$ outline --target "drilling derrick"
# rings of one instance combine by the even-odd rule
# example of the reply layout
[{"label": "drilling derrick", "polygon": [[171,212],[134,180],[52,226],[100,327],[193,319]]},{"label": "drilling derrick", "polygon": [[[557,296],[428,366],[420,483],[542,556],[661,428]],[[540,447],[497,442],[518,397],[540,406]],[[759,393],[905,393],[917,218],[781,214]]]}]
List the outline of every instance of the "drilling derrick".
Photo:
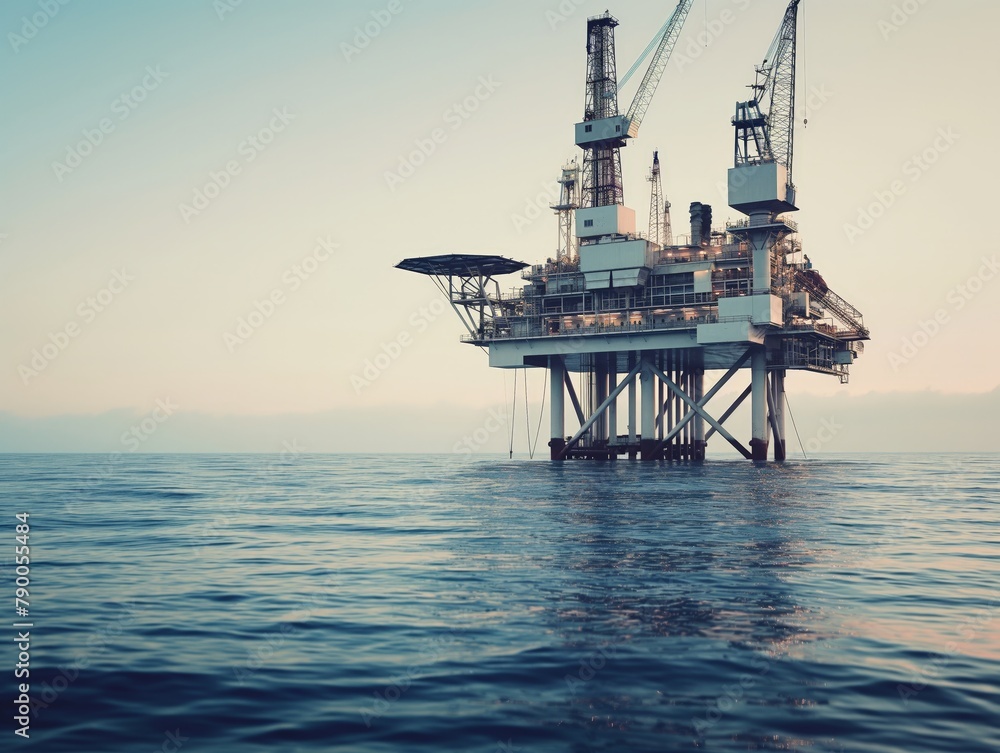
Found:
[{"label": "drilling derrick", "polygon": [[[717,434],[747,460],[786,459],[785,382],[789,370],[827,374],[845,381],[869,334],[860,312],[833,291],[803,253],[796,225],[786,216],[798,208],[793,179],[798,0],[790,0],[763,63],[756,67],[750,98],[736,105],[734,163],[728,174],[728,205],[746,218],[721,229],[712,228],[713,207],[692,201],[690,235],[674,239],[658,153],[653,154],[648,238],[637,233],[635,212],[624,205],[620,149],[636,136],[694,0],[683,0],[621,82],[616,78],[615,19],[609,12],[587,20],[587,70],[584,120],[575,125],[575,143],[583,152],[582,170],[573,162],[562,171],[559,203],[552,207],[559,219],[559,243],[555,260],[533,266],[501,257],[463,254],[404,260],[399,267],[433,277],[462,317],[469,334],[462,340],[488,350],[491,368],[548,370],[551,459],[704,460],[708,441]],[[652,52],[652,58],[627,112],[620,113],[618,90]],[[751,403],[750,442],[740,442],[725,424],[749,397]],[[749,371],[749,385],[723,410],[709,412],[709,403],[729,384]],[[519,271],[526,284],[511,296],[502,295],[495,277]],[[717,375],[709,388],[705,378]]]},{"label": "drilling derrick", "polygon": [[662,239],[663,233],[663,195],[660,166],[658,152],[654,152],[653,164],[647,180],[651,183],[651,198],[650,203],[648,240],[657,245],[669,245]]},{"label": "drilling derrick", "polygon": [[589,19],[587,48],[588,54],[585,112],[582,134],[578,134],[577,143],[584,151],[583,174],[583,207],[601,207],[623,204],[622,176],[620,148],[624,146],[627,132],[623,119],[619,117],[615,44],[614,30],[620,23],[607,12],[603,15]]},{"label": "drilling derrick", "polygon": [[661,169],[658,152],[654,152],[653,164],[647,180],[651,183],[651,194],[649,218],[649,230],[647,238],[652,242],[662,247],[673,246],[672,226],[670,210],[672,205],[664,199],[664,193],[662,185]]}]

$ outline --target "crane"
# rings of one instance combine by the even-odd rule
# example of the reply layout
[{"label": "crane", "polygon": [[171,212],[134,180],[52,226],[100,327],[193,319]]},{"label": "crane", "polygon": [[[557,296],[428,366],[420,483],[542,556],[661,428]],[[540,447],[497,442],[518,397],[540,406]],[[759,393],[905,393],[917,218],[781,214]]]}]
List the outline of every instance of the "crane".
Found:
[{"label": "crane", "polygon": [[620,150],[630,138],[635,138],[681,32],[694,0],[681,0],[663,28],[648,68],[625,115],[620,114],[618,100],[619,83],[616,68],[614,30],[620,22],[608,12],[588,19],[588,56],[586,96],[584,120],[576,125],[576,143],[584,151],[582,207],[601,207],[624,204],[623,195]]},{"label": "crane", "polygon": [[629,123],[628,133],[635,135],[643,120],[664,72],[694,0],[681,0],[674,12],[663,28],[659,43],[648,68],[630,106],[626,116]]},{"label": "crane", "polygon": [[[781,23],[761,65],[756,67],[756,81],[750,87],[753,94],[750,100],[738,103],[733,123],[736,128],[735,166],[775,163],[783,166],[787,172],[787,187],[793,187],[794,126],[797,32],[797,16],[800,0],[792,0],[787,7]],[[761,109],[762,103],[768,107],[765,114]]]}]

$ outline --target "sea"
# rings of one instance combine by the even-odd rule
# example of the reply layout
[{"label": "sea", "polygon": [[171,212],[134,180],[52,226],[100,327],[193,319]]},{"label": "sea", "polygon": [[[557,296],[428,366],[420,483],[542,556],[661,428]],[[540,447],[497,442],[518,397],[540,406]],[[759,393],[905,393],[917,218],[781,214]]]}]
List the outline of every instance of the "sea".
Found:
[{"label": "sea", "polygon": [[[510,753],[615,751],[817,751],[869,753],[996,753],[1000,741],[1000,455],[839,455],[777,464],[711,461],[702,464],[551,462],[494,456],[285,454],[281,455],[0,455],[4,585],[3,750],[48,753],[249,753],[343,751],[362,753]],[[16,615],[18,513],[27,520],[26,615]]]}]

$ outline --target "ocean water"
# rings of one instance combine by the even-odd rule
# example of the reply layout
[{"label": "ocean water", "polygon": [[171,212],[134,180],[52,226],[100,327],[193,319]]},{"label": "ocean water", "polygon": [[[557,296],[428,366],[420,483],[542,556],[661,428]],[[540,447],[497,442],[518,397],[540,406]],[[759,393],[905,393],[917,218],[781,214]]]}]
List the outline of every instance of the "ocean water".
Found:
[{"label": "ocean water", "polygon": [[384,752],[687,751],[1000,751],[1000,456],[843,456],[759,467],[743,462],[669,465],[526,462],[502,458],[216,455],[0,456],[4,547],[5,616],[14,622],[13,514],[30,512],[31,726],[28,742],[14,735],[13,627],[3,650],[6,718],[2,749],[50,753],[328,751]]}]

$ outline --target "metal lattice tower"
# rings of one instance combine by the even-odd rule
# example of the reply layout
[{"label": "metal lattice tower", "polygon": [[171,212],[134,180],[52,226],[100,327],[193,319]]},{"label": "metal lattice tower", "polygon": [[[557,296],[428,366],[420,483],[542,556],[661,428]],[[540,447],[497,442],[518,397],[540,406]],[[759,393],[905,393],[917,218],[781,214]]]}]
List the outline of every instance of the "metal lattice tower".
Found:
[{"label": "metal lattice tower", "polygon": [[658,155],[658,151],[654,151],[653,164],[647,180],[651,183],[651,194],[649,216],[649,225],[648,240],[659,245],[665,245],[665,241],[661,238],[664,228],[662,211],[664,206],[660,164]]},{"label": "metal lattice tower", "polygon": [[662,247],[673,245],[672,223],[670,210],[672,205],[665,199],[662,184],[661,169],[658,155],[658,151],[654,151],[653,164],[647,181],[652,184],[650,206],[648,239]]},{"label": "metal lattice tower", "polygon": [[[603,15],[588,19],[588,55],[586,96],[584,122],[598,121],[619,116],[618,92],[614,30],[620,23],[607,12]],[[625,145],[623,133],[607,134],[607,138],[587,146],[584,150],[584,169],[583,206],[594,207],[620,205],[624,202],[623,196],[620,148]]]},{"label": "metal lattice tower", "polygon": [[[750,87],[753,92],[752,99],[737,104],[737,111],[733,123],[736,128],[735,166],[775,162],[787,168],[788,185],[792,185],[792,167],[794,152],[794,125],[797,37],[797,13],[800,0],[791,0],[778,30],[761,65],[756,67],[756,82]],[[761,109],[761,103],[768,106],[766,114]]]},{"label": "metal lattice tower", "polygon": [[770,103],[768,114],[771,145],[775,161],[787,167],[789,184],[792,184],[792,167],[794,151],[794,130],[797,33],[797,15],[799,0],[793,0],[788,6],[782,23],[769,51],[767,63],[770,67],[767,76],[766,90],[770,92]]},{"label": "metal lattice tower", "polygon": [[671,205],[668,200],[664,200],[662,246],[673,246],[673,239],[671,215]]},{"label": "metal lattice tower", "polygon": [[572,262],[576,256],[577,244],[574,229],[574,211],[580,207],[580,168],[577,162],[573,160],[562,168],[560,180],[560,198],[559,203],[550,207],[559,215],[559,232],[556,259],[557,265],[563,262]]}]

